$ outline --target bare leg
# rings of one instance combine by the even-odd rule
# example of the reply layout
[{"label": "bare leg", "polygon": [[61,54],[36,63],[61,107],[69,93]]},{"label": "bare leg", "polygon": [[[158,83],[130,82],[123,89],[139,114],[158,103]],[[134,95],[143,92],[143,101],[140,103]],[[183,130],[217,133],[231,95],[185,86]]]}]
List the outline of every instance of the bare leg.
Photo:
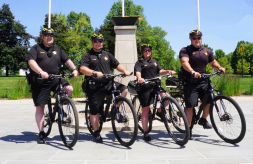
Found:
[{"label": "bare leg", "polygon": [[46,106],[36,106],[36,109],[35,118],[39,131],[44,131],[44,107]]},{"label": "bare leg", "polygon": [[206,104],[203,110],[202,118],[206,119],[209,114],[210,104]]},{"label": "bare leg", "polygon": [[149,106],[145,106],[147,107],[143,107],[142,110],[142,114],[141,118],[142,120],[142,124],[144,132],[147,132],[148,131],[147,126],[148,128],[148,123],[149,119],[148,121],[149,117],[148,119],[149,110],[150,110]]},{"label": "bare leg", "polygon": [[[162,97],[166,96],[167,95],[163,92],[161,92],[160,95]],[[159,112],[160,114],[161,110],[161,104],[160,107],[159,107],[157,112]],[[168,102],[166,102],[165,106],[169,105],[168,104]]]},{"label": "bare leg", "polygon": [[67,91],[69,97],[70,96],[71,96],[73,92],[73,87],[70,85],[66,85],[68,86],[64,86],[63,90],[66,91]]},{"label": "bare leg", "polygon": [[95,132],[96,131],[99,129],[99,123],[100,119],[99,118],[99,114],[95,114],[97,115],[90,115],[90,119],[92,126]]}]

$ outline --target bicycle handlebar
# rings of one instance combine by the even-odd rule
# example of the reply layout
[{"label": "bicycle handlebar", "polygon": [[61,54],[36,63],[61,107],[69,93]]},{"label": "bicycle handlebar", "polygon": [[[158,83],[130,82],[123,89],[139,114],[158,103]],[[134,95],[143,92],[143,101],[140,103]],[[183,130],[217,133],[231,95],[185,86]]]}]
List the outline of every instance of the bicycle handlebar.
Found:
[{"label": "bicycle handlebar", "polygon": [[168,78],[172,77],[170,73],[165,75],[155,77],[155,78],[148,79],[144,79],[146,83],[147,82],[151,82],[159,79],[160,80],[164,77],[166,76]]},{"label": "bicycle handlebar", "polygon": [[[104,74],[102,78],[114,78],[118,76],[123,77],[125,77],[129,75],[125,75],[125,73],[120,73],[122,74],[113,74],[115,75],[111,74]],[[129,76],[131,76],[133,73],[132,71]]]},{"label": "bicycle handlebar", "polygon": [[[213,73],[207,74],[203,74],[205,73],[201,74],[201,78],[205,78],[203,79],[209,78],[217,74],[217,75],[221,76],[219,75],[223,74],[223,72],[219,70],[219,71]],[[227,68],[226,69],[227,71]]]},{"label": "bicycle handlebar", "polygon": [[49,75],[48,79],[51,80],[56,79],[54,78],[58,78],[61,79],[59,78],[64,79],[67,77],[68,78],[73,78],[74,77],[74,73],[73,75],[72,73],[67,75],[63,75],[49,74]]}]

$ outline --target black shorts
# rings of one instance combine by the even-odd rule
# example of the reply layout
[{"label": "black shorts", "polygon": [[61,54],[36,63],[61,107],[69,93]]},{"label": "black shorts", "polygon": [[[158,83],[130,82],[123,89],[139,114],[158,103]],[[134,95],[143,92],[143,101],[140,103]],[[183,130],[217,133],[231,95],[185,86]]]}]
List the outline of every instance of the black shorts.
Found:
[{"label": "black shorts", "polygon": [[[103,87],[98,87],[95,89],[87,89],[86,96],[87,96],[89,101],[90,113],[93,115],[95,115],[102,112],[104,107],[104,103],[103,102],[105,98],[106,95],[111,95],[110,89],[109,91],[107,87],[101,86]],[[120,90],[122,94],[122,92],[128,88],[124,85],[117,82],[115,82],[117,90]],[[106,86],[108,86],[107,84]]]},{"label": "black shorts", "polygon": [[[43,84],[35,83],[37,82],[32,82],[31,85],[32,95],[35,107],[36,106],[43,106],[47,104],[49,96],[51,91],[55,91],[59,80],[57,77],[56,79],[55,79],[51,81],[45,80]],[[63,87],[70,84],[65,80],[63,78],[62,81]]]},{"label": "black shorts", "polygon": [[[205,81],[201,81],[203,82],[196,83],[192,84],[194,83],[186,82],[184,85],[184,97],[186,108],[189,108],[198,106],[198,98],[200,98],[201,102],[203,99],[205,94],[208,87],[208,83]],[[211,103],[212,101],[212,99],[210,95],[209,96],[207,100],[207,103]]]},{"label": "black shorts", "polygon": [[141,89],[141,90],[137,92],[139,99],[140,103],[142,106],[143,107],[150,106],[153,102],[153,98],[154,100],[155,93],[153,88],[148,88],[150,89]]}]

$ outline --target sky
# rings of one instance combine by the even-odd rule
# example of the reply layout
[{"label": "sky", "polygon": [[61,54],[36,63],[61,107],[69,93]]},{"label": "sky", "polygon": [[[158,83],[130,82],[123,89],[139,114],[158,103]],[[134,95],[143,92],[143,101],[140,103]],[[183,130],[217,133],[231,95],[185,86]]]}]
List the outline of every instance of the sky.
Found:
[{"label": "sky", "polygon": [[[227,54],[234,51],[238,42],[243,40],[253,43],[253,0],[199,0],[200,10],[200,29],[203,34],[202,41],[214,50],[221,49]],[[170,46],[176,53],[174,57],[177,58],[181,48],[190,44],[189,35],[190,31],[198,28],[198,15],[197,0],[133,0],[135,5],[141,5],[144,9],[144,14],[149,25],[153,27],[158,26],[167,32],[165,39],[170,42]],[[16,20],[27,27],[25,31],[34,36],[39,36],[40,28],[44,24],[45,15],[48,14],[48,0],[0,0],[1,7],[4,3],[8,4]],[[51,0],[52,4],[51,13],[61,13],[67,15],[72,11],[77,12],[75,13],[83,12],[90,16],[91,20],[91,24],[94,29],[100,27],[114,2],[118,2],[118,0]],[[36,43],[32,40],[31,40],[31,45]]]}]

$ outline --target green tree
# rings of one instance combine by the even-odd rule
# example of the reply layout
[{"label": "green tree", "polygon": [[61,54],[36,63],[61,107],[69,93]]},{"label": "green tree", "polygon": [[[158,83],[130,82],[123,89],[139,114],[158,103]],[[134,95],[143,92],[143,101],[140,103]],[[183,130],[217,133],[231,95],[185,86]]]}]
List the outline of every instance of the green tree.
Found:
[{"label": "green tree", "polygon": [[[153,54],[153,58],[157,60],[163,69],[176,69],[175,61],[174,57],[175,53],[172,49],[169,43],[164,37],[168,34],[160,27],[151,27],[147,22],[145,17],[143,13],[143,7],[139,5],[135,5],[132,0],[125,0],[125,15],[130,16],[134,16],[139,15],[142,19],[137,22],[136,40],[138,49],[137,50],[137,51],[140,57],[141,55],[139,47],[144,43],[149,43],[151,44],[153,48],[152,52]],[[108,15],[107,15],[103,25],[101,25],[99,29],[95,30],[103,34],[105,39],[104,45],[104,49],[109,52],[113,54],[115,53],[115,38],[114,25],[112,21],[112,17],[119,16],[123,15],[122,14],[122,2],[119,0],[118,2],[114,2],[114,3],[111,8]]]},{"label": "green tree", "polygon": [[[243,73],[244,75],[249,73],[250,67],[250,63],[247,62],[246,59],[243,59]],[[240,59],[237,64],[237,72],[238,74],[242,74],[242,63]]]},{"label": "green tree", "polygon": [[240,44],[245,44],[245,41],[239,41],[237,44],[236,48],[235,49],[231,58],[231,63],[232,69],[233,69],[235,74],[239,73],[237,71],[237,65],[239,60],[241,60],[241,56],[239,52],[239,48]]},{"label": "green tree", "polygon": [[224,57],[222,57],[217,60],[221,67],[222,65],[223,68],[227,68],[226,73],[227,74],[229,74],[233,72],[232,66],[231,68],[229,61],[228,62],[228,57],[227,59],[224,55]]},{"label": "green tree", "polygon": [[27,33],[26,32],[26,27],[22,25],[19,21],[15,21],[15,18],[12,13],[10,9],[8,4],[3,4],[1,9],[0,10],[0,68],[5,67],[6,71],[6,76],[9,76],[9,71],[11,70],[14,72],[21,68],[27,68],[27,64],[24,60],[26,55],[28,51],[29,41],[28,41],[31,37],[32,36]]},{"label": "green tree", "polygon": [[225,52],[220,49],[216,50],[215,53],[214,57],[217,61],[219,58],[225,57]]},{"label": "green tree", "polygon": [[250,68],[249,73],[252,77],[253,73],[253,43],[247,42],[242,46],[244,46],[243,59],[244,57],[249,64],[250,64]]}]

